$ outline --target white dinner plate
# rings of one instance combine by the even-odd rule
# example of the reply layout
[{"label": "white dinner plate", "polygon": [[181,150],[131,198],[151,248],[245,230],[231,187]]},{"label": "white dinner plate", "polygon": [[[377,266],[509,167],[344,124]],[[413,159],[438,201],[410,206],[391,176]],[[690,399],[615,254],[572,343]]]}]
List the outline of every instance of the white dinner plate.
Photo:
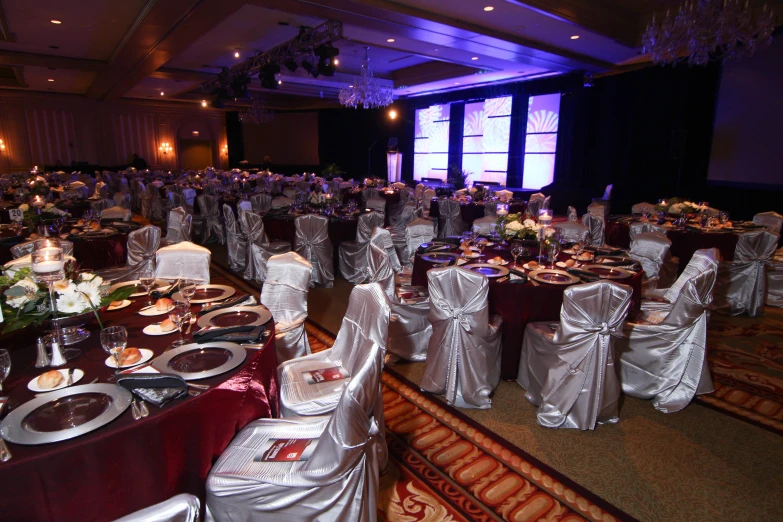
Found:
[{"label": "white dinner plate", "polygon": [[132,303],[132,301],[128,299],[121,301],[120,305],[114,306],[111,305],[106,308],[106,311],[113,311],[118,310],[124,308],[128,306]]},{"label": "white dinner plate", "polygon": [[594,257],[592,254],[589,256],[584,256],[584,254],[580,254],[579,256],[573,255],[572,254],[571,258],[577,261],[584,262],[588,262],[593,261]]},{"label": "white dinner plate", "polygon": [[[27,386],[32,392],[48,392],[58,390],[66,387],[68,375],[68,368],[60,369],[56,370],[63,376],[63,381],[58,386],[51,388],[42,388],[38,386],[37,381],[39,376],[37,376],[30,381]],[[73,374],[73,382],[74,384],[80,380],[84,376],[84,372],[80,369],[76,369]]]},{"label": "white dinner plate", "polygon": [[[233,287],[225,285],[205,285],[197,285],[196,293],[190,301],[191,304],[203,304],[226,299],[234,295],[236,291]],[[183,301],[185,300],[180,291],[178,291],[173,295],[173,299]]]},{"label": "white dinner plate", "polygon": [[462,267],[464,268],[483,275],[488,278],[497,278],[505,276],[509,274],[509,269],[500,266],[484,263],[476,263],[472,264],[467,264]]},{"label": "white dinner plate", "polygon": [[577,262],[574,265],[569,267],[565,262],[559,261],[554,264],[558,267],[563,269],[574,268],[578,268],[583,265]]},{"label": "white dinner plate", "polygon": [[528,271],[543,269],[544,267],[545,266],[541,265],[540,264],[534,267],[532,267],[528,264],[530,263],[525,263],[521,266],[526,270],[530,270]]},{"label": "white dinner plate", "polygon": [[[110,287],[109,293],[111,293],[117,289],[122,288],[128,286],[135,286],[142,291],[131,294],[129,297],[133,298],[134,297],[146,296],[148,294],[142,290],[143,288],[138,280],[133,280],[115,284]],[[156,279],[152,288],[151,291],[155,290],[159,290],[163,287],[168,287],[169,283],[164,280],[160,279]]]},{"label": "white dinner plate", "polygon": [[170,331],[166,332],[162,331],[159,324],[152,324],[147,326],[142,330],[144,334],[154,336],[160,336],[172,334],[177,332],[176,328]]},{"label": "white dinner plate", "polygon": [[492,265],[505,266],[509,264],[509,261],[505,260],[502,261],[498,263],[491,259],[486,261],[488,262],[487,263]]},{"label": "white dinner plate", "polygon": [[175,307],[170,306],[165,310],[157,310],[153,304],[153,308],[147,309],[145,310],[143,309],[138,312],[139,315],[147,317],[157,316],[167,314]]},{"label": "white dinner plate", "polygon": [[475,259],[480,257],[481,256],[477,253],[473,252],[469,253],[465,253],[464,256],[465,258],[470,259]]},{"label": "white dinner plate", "polygon": [[[140,348],[141,357],[138,361],[128,364],[122,364],[119,368],[128,368],[136,366],[142,364],[147,361],[151,359],[154,354],[151,350],[147,349]],[[113,356],[109,356],[105,361],[105,365],[111,368],[116,368],[116,362]]]}]

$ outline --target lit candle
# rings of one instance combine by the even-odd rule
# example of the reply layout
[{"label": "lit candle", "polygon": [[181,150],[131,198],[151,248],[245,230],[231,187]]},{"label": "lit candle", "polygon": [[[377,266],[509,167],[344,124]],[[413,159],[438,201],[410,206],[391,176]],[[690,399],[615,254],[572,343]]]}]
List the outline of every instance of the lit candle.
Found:
[{"label": "lit candle", "polygon": [[508,210],[501,208],[499,208],[496,213],[499,216],[505,216],[509,214]]},{"label": "lit candle", "polygon": [[43,207],[46,204],[41,196],[35,196],[31,204],[33,206],[39,208]]},{"label": "lit candle", "polygon": [[45,260],[38,263],[34,263],[32,266],[33,271],[39,273],[49,273],[63,270],[64,266],[64,260]]},{"label": "lit candle", "polygon": [[551,223],[552,219],[552,214],[550,209],[539,209],[539,223],[543,225],[547,226]]}]

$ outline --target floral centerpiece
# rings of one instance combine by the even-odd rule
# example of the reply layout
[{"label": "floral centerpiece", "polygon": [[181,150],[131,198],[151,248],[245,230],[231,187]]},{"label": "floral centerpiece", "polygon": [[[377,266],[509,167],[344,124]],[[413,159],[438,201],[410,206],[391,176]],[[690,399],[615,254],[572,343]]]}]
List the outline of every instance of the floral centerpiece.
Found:
[{"label": "floral centerpiece", "polygon": [[708,208],[707,206],[698,204],[681,198],[671,198],[657,205],[656,206],[656,210],[665,212],[673,215],[696,214]]},{"label": "floral centerpiece", "polygon": [[27,227],[33,227],[44,221],[51,220],[55,220],[67,215],[67,212],[59,209],[52,203],[46,203],[40,210],[40,212],[31,211],[31,206],[26,203],[19,205],[18,209],[24,212],[23,221]]},{"label": "floral centerpiece", "polygon": [[[50,297],[47,285],[37,283],[33,280],[31,267],[19,267],[4,269],[0,279],[0,305],[5,323],[2,333],[7,333],[33,325],[37,325],[48,319],[53,319],[50,307]],[[90,272],[77,272],[72,259],[65,264],[65,278],[53,284],[58,318],[78,315],[92,311],[102,329],[102,325],[98,312],[99,308],[109,305],[113,301],[125,300],[135,289],[131,286],[120,288],[109,294],[109,287],[100,276]]]},{"label": "floral centerpiece", "polygon": [[497,223],[502,237],[506,240],[516,239],[523,240],[538,240],[539,230],[544,229],[547,242],[555,236],[555,229],[551,227],[546,227],[538,223],[532,218],[520,213],[503,215],[499,217]]}]

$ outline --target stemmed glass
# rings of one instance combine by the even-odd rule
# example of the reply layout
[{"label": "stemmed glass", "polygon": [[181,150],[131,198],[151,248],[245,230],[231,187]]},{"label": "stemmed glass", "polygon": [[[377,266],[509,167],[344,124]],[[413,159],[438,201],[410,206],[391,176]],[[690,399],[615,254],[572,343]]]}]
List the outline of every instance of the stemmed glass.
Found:
[{"label": "stemmed glass", "polygon": [[482,257],[483,255],[484,250],[486,246],[486,240],[484,239],[478,239],[480,240],[476,241],[476,245],[478,249],[479,255],[479,257]]},{"label": "stemmed glass", "polygon": [[190,306],[190,302],[193,296],[195,295],[198,285],[201,281],[196,279],[188,278],[184,278],[181,285],[180,290],[181,295],[185,298],[186,303]]},{"label": "stemmed glass", "polygon": [[514,266],[518,268],[518,257],[522,256],[523,247],[519,244],[517,243],[512,246],[510,253],[514,258]]},{"label": "stemmed glass", "polygon": [[155,274],[153,268],[147,267],[140,271],[139,276],[139,281],[142,287],[144,288],[147,295],[147,306],[152,306],[151,291],[155,281]]},{"label": "stemmed glass", "polygon": [[557,262],[557,258],[560,253],[561,247],[560,243],[554,240],[547,244],[547,248],[550,259],[551,268],[555,268],[555,263]]},{"label": "stemmed glass", "polygon": [[183,325],[190,320],[190,308],[187,302],[181,301],[175,301],[172,308],[169,313],[169,319],[177,326],[179,334],[179,339],[172,344],[173,347],[177,347],[184,344],[182,329]]},{"label": "stemmed glass", "polygon": [[112,326],[102,330],[100,334],[101,347],[115,359],[117,371],[120,371],[120,353],[126,348],[128,339],[127,329],[123,326]]},{"label": "stemmed glass", "polygon": [[9,352],[5,349],[0,349],[0,391],[2,391],[2,384],[3,382],[10,372],[11,366],[11,360]]}]

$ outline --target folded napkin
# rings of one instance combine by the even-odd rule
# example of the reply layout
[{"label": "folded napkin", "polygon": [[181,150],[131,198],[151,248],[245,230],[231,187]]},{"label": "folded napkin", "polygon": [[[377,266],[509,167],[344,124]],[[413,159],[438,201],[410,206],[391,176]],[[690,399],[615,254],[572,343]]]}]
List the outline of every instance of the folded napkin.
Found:
[{"label": "folded napkin", "polygon": [[167,403],[184,396],[187,395],[187,383],[183,378],[177,375],[165,374],[145,374],[138,374],[122,375],[117,378],[117,384],[138,396],[144,400],[156,406],[161,407]]},{"label": "folded napkin", "polygon": [[221,303],[210,306],[205,310],[201,311],[198,315],[200,315],[222,309],[235,306],[252,306],[256,304],[255,298],[251,295],[244,295],[246,296],[241,296],[227,299]]},{"label": "folded napkin", "polygon": [[254,343],[259,341],[265,329],[264,325],[258,326],[243,325],[245,326],[237,326],[220,328],[216,327],[206,327],[193,334],[193,338],[196,343],[201,344],[210,341],[219,342],[250,343]]}]

